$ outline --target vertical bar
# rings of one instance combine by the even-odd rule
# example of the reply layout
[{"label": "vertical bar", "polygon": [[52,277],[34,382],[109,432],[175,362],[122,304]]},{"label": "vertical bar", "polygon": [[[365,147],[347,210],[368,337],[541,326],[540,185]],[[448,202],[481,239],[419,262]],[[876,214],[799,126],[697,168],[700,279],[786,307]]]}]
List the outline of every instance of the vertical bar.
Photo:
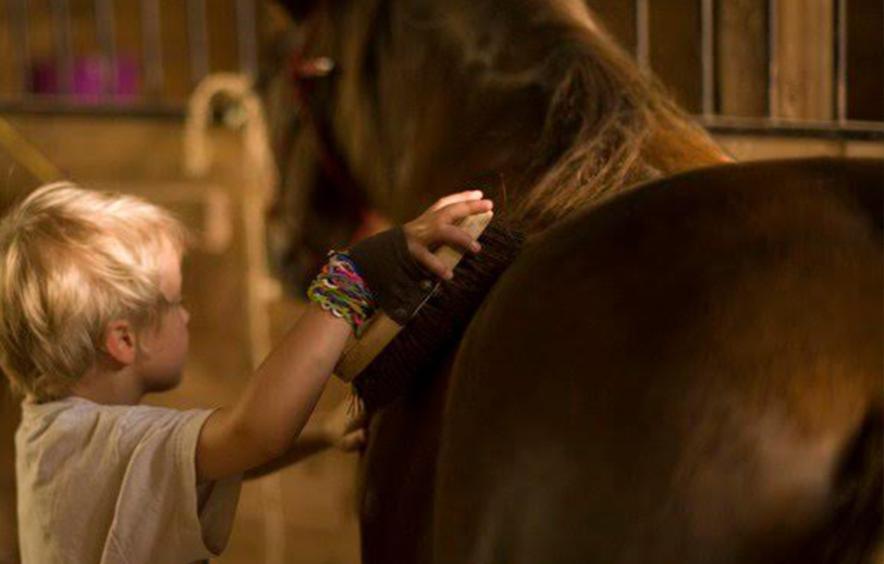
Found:
[{"label": "vertical bar", "polygon": [[162,92],[164,84],[164,74],[162,44],[161,11],[158,0],[141,0],[142,52],[145,77],[145,91],[152,96],[159,96]]},{"label": "vertical bar", "polygon": [[60,76],[60,89],[62,93],[71,94],[73,86],[73,53],[71,27],[71,18],[68,0],[52,0],[51,7],[53,23],[55,59],[57,71]]},{"label": "vertical bar", "polygon": [[649,41],[650,37],[649,24],[649,0],[635,0],[635,13],[636,43],[636,56],[639,65],[642,70],[646,70],[650,68],[650,48]]},{"label": "vertical bar", "polygon": [[715,64],[715,0],[701,0],[701,55],[702,77],[702,112],[704,116],[712,116],[715,112],[716,87]]},{"label": "vertical bar", "polygon": [[28,10],[28,0],[9,0],[8,5],[10,16],[8,24],[12,27],[9,36],[15,38],[13,48],[15,63],[20,75],[21,89],[20,96],[25,97],[33,90],[29,33]]},{"label": "vertical bar", "polygon": [[837,0],[836,12],[836,114],[838,122],[843,124],[848,118],[847,98],[848,34],[847,9],[847,0]]},{"label": "vertical bar", "polygon": [[188,51],[189,51],[191,78],[193,85],[198,83],[209,73],[208,33],[206,19],[206,9],[205,0],[187,0]]},{"label": "vertical bar", "polygon": [[778,0],[768,0],[768,82],[767,86],[768,100],[768,119],[775,119],[778,107],[779,91],[779,83],[778,20],[779,4]]},{"label": "vertical bar", "polygon": [[236,12],[237,16],[236,20],[238,43],[238,51],[240,68],[243,73],[254,78],[257,74],[257,26],[254,0],[237,0],[236,7]]},{"label": "vertical bar", "polygon": [[118,66],[116,44],[115,18],[113,0],[95,0],[96,30],[97,37],[103,57],[103,66],[105,71],[103,75],[103,91],[108,94],[113,94],[117,91],[118,77]]}]

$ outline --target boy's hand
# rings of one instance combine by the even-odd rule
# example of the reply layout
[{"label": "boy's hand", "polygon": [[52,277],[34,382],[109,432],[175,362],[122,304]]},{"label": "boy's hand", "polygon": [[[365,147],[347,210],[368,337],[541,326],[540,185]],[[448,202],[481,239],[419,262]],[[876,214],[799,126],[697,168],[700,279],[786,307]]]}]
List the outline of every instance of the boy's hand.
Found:
[{"label": "boy's hand", "polygon": [[448,244],[468,252],[477,252],[479,248],[468,232],[456,225],[458,221],[471,215],[490,211],[493,206],[491,201],[483,199],[482,191],[470,191],[451,195],[441,199],[421,216],[401,227],[396,227],[363,240],[351,247],[349,253],[376,302],[377,306],[399,325],[405,325],[426,299],[433,287],[428,279],[428,273],[450,280],[454,274],[431,252],[443,244]]},{"label": "boy's hand", "polygon": [[367,414],[360,402],[351,403],[350,401],[344,400],[325,417],[322,423],[322,431],[328,444],[345,452],[349,452],[361,449],[365,444],[366,436]]},{"label": "boy's hand", "polygon": [[478,252],[481,248],[479,243],[473,241],[471,235],[456,225],[459,220],[474,214],[490,211],[493,207],[492,201],[484,199],[481,191],[475,190],[449,195],[439,200],[421,216],[403,226],[408,249],[416,261],[429,271],[444,279],[452,279],[453,273],[432,252],[443,243],[460,248],[467,252]]}]

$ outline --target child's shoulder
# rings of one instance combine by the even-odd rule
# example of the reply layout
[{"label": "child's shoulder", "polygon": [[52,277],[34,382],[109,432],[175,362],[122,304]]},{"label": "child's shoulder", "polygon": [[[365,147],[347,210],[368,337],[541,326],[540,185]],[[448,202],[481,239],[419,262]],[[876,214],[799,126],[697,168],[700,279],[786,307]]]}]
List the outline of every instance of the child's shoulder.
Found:
[{"label": "child's shoulder", "polygon": [[79,424],[92,419],[114,420],[162,418],[174,416],[182,412],[174,409],[142,405],[111,405],[98,403],[76,396],[70,396],[51,401],[38,403],[30,399],[25,399],[22,403],[22,422],[39,422],[43,424],[58,423]]},{"label": "child's shoulder", "polygon": [[64,427],[75,426],[82,423],[87,419],[97,417],[100,410],[98,405],[83,399],[72,396],[56,400],[39,403],[28,397],[21,402],[22,416],[19,428],[19,434],[24,430],[30,430],[41,433],[45,432],[51,427],[55,430],[59,430]]},{"label": "child's shoulder", "polygon": [[69,445],[106,442],[120,448],[133,447],[147,435],[173,431],[177,427],[184,425],[200,411],[183,411],[169,408],[143,405],[103,405],[73,395],[56,401],[37,403],[26,400],[22,403],[22,420],[15,439],[21,448],[29,443],[39,443],[44,446],[56,442],[63,441]]}]

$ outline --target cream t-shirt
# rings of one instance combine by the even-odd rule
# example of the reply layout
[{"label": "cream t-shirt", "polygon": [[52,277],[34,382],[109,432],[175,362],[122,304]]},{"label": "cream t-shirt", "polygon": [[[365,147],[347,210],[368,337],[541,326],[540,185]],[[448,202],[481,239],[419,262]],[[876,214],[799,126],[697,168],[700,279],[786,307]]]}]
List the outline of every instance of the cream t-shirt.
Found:
[{"label": "cream t-shirt", "polygon": [[227,543],[239,495],[240,477],[197,486],[195,467],[195,451],[199,432],[211,410],[182,411],[148,406],[106,406],[73,396],[59,401],[37,404],[26,400],[22,405],[22,421],[15,436],[20,550],[23,564],[87,563],[116,564],[154,563],[187,564],[220,554]]}]

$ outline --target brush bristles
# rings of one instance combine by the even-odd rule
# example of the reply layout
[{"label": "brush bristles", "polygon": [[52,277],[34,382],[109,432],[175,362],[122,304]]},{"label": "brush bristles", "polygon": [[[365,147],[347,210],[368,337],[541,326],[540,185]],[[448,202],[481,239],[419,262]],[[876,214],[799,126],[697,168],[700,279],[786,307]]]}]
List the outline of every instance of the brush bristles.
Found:
[{"label": "brush bristles", "polygon": [[402,394],[424,374],[433,369],[453,351],[472,317],[501,274],[506,270],[519,253],[523,242],[523,236],[494,219],[480,238],[483,250],[477,255],[466,255],[456,267],[453,280],[443,281],[435,293],[396,337],[353,382],[356,392],[370,411],[384,407]]}]

